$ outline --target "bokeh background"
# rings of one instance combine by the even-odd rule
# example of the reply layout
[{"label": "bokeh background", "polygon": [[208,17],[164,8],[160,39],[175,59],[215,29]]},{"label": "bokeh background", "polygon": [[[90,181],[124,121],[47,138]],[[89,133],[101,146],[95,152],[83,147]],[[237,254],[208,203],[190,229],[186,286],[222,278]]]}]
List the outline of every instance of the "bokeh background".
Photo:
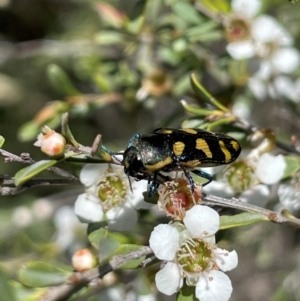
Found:
[{"label": "bokeh background", "polygon": [[[6,140],[4,149],[14,154],[29,153],[36,161],[45,158],[33,144],[43,124],[59,129],[60,114],[68,111],[70,115],[70,126],[77,140],[86,145],[91,145],[95,136],[101,132],[104,143],[114,150],[121,150],[125,148],[130,137],[135,133],[144,133],[162,126],[179,127],[188,117],[179,101],[183,99],[200,106],[204,105],[203,99],[194,96],[190,82],[190,74],[194,72],[206,88],[225,105],[233,109],[234,113],[258,127],[272,128],[282,142],[289,143],[292,135],[299,138],[300,122],[300,82],[299,46],[300,40],[300,4],[282,0],[253,1],[242,8],[235,8],[229,0],[210,1],[164,0],[120,0],[108,1],[86,0],[0,0],[0,133]],[[0,209],[0,261],[13,279],[17,279],[15,273],[19,266],[30,260],[40,260],[70,265],[70,257],[74,250],[87,245],[86,228],[79,223],[72,210],[79,187],[55,187],[38,187],[14,196],[1,196]],[[229,273],[234,289],[231,301],[276,300],[300,301],[300,265],[299,230],[286,226],[267,223],[254,225],[221,233],[223,247],[237,250],[240,261],[238,268]],[[274,18],[277,26],[269,28],[269,36],[281,26],[280,35],[274,38],[258,37],[262,28],[254,28],[255,19],[263,15]],[[11,175],[24,166],[20,163],[1,163],[1,174]],[[247,50],[243,52],[235,43],[248,41]],[[101,300],[100,293],[85,300]],[[259,8],[256,13],[249,13],[259,1]],[[128,281],[122,278],[124,291],[128,288]],[[293,213],[300,212],[297,204]],[[268,208],[275,208],[271,202]],[[300,203],[299,195],[295,202]],[[162,301],[168,298],[159,296]]]}]

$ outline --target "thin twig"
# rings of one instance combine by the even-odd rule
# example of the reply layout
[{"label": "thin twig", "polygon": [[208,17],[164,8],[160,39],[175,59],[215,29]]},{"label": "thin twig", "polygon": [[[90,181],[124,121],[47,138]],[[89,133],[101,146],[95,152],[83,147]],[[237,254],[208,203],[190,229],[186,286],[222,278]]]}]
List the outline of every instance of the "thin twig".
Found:
[{"label": "thin twig", "polygon": [[140,257],[151,254],[152,250],[148,247],[143,247],[138,250],[122,256],[120,255],[114,256],[109,263],[103,265],[97,268],[81,273],[75,272],[70,278],[68,284],[64,283],[55,287],[51,287],[38,301],[59,301],[66,300],[81,289],[86,286],[92,281],[97,278],[103,278],[107,274],[112,271],[116,269],[120,266],[134,259],[142,258]]},{"label": "thin twig", "polygon": [[277,223],[285,223],[299,227],[300,227],[300,219],[293,217],[289,217],[283,214],[253,205],[242,201],[236,198],[227,199],[225,198],[209,195],[205,195],[203,198],[203,204],[210,206],[220,206],[228,208],[232,208],[244,211],[262,214],[267,217],[269,221]]},{"label": "thin twig", "polygon": [[[2,149],[0,149],[0,155],[2,155],[5,159],[4,161],[7,163],[14,162],[18,162],[26,164],[32,164],[36,162],[30,157],[31,156],[27,153],[23,153],[19,156],[16,155]],[[50,167],[46,170],[48,171],[58,175],[62,177],[72,179],[70,180],[74,180],[78,179],[74,175],[63,169],[56,167]]]},{"label": "thin twig", "polygon": [[33,179],[29,180],[25,183],[22,185],[18,187],[15,186],[14,181],[14,177],[12,177],[5,175],[0,175],[0,195],[15,195],[20,193],[30,188],[38,186],[43,186],[56,185],[54,186],[63,185],[75,185],[80,184],[79,180],[77,178],[59,179]]}]

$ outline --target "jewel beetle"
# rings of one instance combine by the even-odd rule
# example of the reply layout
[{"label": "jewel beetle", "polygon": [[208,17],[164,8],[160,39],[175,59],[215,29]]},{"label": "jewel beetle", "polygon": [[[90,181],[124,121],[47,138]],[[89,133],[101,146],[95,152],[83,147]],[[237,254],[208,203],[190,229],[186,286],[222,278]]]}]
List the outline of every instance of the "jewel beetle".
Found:
[{"label": "jewel beetle", "polygon": [[[194,168],[201,167],[208,167],[227,164],[231,163],[237,159],[241,151],[241,146],[237,140],[227,135],[194,128],[184,128],[180,129],[164,128],[159,128],[145,135],[135,134],[130,140],[127,149],[124,151],[122,165],[124,165],[124,170],[127,175],[139,180],[149,180],[148,196],[151,197],[155,192],[159,185],[157,179],[161,172],[169,172],[178,170],[182,170],[188,179],[192,190],[194,190],[194,182],[188,171],[190,171],[208,180],[203,186],[206,185],[212,181],[212,175]],[[111,151],[110,155],[115,155]]]}]

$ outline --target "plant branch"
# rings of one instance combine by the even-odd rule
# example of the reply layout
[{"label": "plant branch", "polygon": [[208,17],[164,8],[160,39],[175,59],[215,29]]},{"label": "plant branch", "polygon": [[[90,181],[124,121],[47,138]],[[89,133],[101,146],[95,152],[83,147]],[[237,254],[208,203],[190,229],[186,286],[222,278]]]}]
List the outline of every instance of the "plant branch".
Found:
[{"label": "plant branch", "polygon": [[38,301],[61,301],[66,300],[74,294],[94,280],[98,278],[103,278],[107,274],[112,271],[116,269],[120,266],[134,259],[137,259],[143,256],[151,254],[152,250],[146,246],[138,250],[125,255],[119,255],[115,256],[111,259],[109,263],[103,265],[85,272],[80,273],[76,272],[71,276],[68,283],[63,283],[55,287],[51,287]]},{"label": "plant branch", "polygon": [[[2,149],[0,149],[0,155],[4,157],[4,162],[7,163],[14,162],[18,162],[26,164],[32,164],[36,162],[29,156],[31,155],[27,153],[23,153],[19,156],[16,155]],[[65,170],[57,167],[51,167],[46,170],[65,178],[67,178],[71,180],[75,180],[78,178],[77,177]]]},{"label": "plant branch", "polygon": [[75,185],[80,184],[79,180],[77,178],[61,179],[32,179],[27,181],[27,182],[20,186],[16,187],[14,183],[14,177],[12,177],[5,175],[0,175],[0,196],[9,195],[15,195],[20,193],[30,188],[38,186],[43,186],[56,185],[54,186],[63,185]]},{"label": "plant branch", "polygon": [[254,213],[258,213],[265,216],[269,221],[276,223],[284,223],[299,227],[300,227],[300,219],[293,216],[286,211],[280,213],[263,208],[244,202],[236,198],[227,199],[225,198],[209,195],[203,195],[203,205],[212,206],[219,206],[228,208],[232,208],[240,210]]}]

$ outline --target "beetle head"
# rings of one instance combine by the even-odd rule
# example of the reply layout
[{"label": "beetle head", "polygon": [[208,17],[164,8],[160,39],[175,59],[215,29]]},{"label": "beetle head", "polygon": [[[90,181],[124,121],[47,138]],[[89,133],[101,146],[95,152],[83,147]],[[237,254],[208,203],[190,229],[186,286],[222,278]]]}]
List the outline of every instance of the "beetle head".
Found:
[{"label": "beetle head", "polygon": [[123,157],[124,170],[127,175],[136,178],[140,178],[143,173],[144,168],[144,164],[143,164],[141,155],[137,148],[132,146],[125,150]]}]

